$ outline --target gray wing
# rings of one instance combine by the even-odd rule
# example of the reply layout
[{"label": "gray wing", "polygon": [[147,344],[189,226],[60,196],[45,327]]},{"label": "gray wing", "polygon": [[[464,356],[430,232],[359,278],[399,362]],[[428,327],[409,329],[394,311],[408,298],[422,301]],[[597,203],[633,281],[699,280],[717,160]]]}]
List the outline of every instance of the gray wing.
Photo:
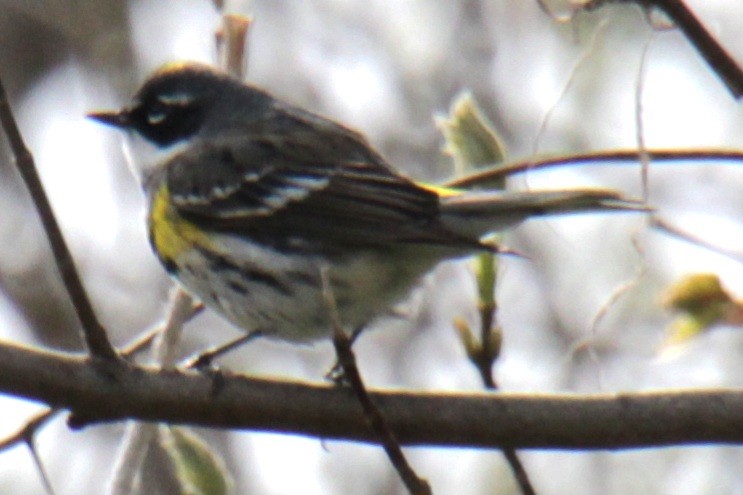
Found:
[{"label": "gray wing", "polygon": [[480,247],[478,239],[466,239],[446,229],[439,222],[439,196],[394,172],[358,135],[330,133],[325,140],[314,128],[312,132],[265,136],[238,136],[217,140],[204,140],[187,154],[178,156],[167,165],[166,180],[173,202],[180,214],[205,229],[247,235],[264,244],[285,245],[300,239],[309,243],[331,241],[338,243],[364,245],[388,245],[395,242],[426,243],[473,247]]}]

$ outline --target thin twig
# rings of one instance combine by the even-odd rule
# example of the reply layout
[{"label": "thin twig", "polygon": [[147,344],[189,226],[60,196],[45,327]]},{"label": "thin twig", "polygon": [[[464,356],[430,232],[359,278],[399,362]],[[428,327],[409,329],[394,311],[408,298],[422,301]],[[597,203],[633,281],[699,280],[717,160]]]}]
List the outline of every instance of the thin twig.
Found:
[{"label": "thin twig", "polygon": [[[639,260],[633,276],[628,280],[615,287],[613,291],[599,308],[594,317],[591,323],[590,331],[591,339],[587,342],[582,342],[573,348],[572,353],[583,348],[587,348],[588,354],[591,360],[595,363],[599,364],[599,359],[594,346],[601,325],[609,312],[625,294],[638,287],[642,280],[646,275],[649,269],[646,253],[639,239],[639,226],[638,230],[634,232],[631,238],[633,247],[638,256]],[[600,366],[596,375],[599,388],[603,388],[603,374]]]},{"label": "thin twig", "polygon": [[54,495],[55,491],[52,485],[47,472],[42,462],[35,444],[35,436],[34,432],[30,432],[28,436],[25,438],[25,442],[31,454],[34,463],[39,473],[45,490],[48,495]]},{"label": "thin twig", "polygon": [[666,220],[656,215],[651,215],[651,227],[659,231],[711,251],[729,258],[740,263],[743,262],[743,251],[737,250],[730,250],[719,247],[700,237],[695,236],[672,224]]},{"label": "thin twig", "polygon": [[[480,328],[480,342],[468,349],[468,356],[478,371],[484,386],[487,390],[494,391],[498,390],[498,385],[493,373],[493,366],[500,353],[500,330],[496,322],[496,317],[498,308],[494,291],[489,291],[487,300],[479,300]],[[515,449],[511,447],[505,447],[501,450],[523,495],[537,495],[531,482],[528,474]],[[482,256],[494,256],[488,253]],[[480,262],[484,262],[481,257]]]},{"label": "thin twig", "polygon": [[493,367],[499,354],[489,351],[497,345],[493,342],[496,337],[494,330],[495,311],[498,309],[494,302],[493,304],[480,304],[480,325],[481,323],[480,341],[476,351],[470,358],[478,371],[485,388],[489,390],[498,390],[498,385],[493,373]]},{"label": "thin twig", "polygon": [[[129,420],[115,459],[114,466],[107,488],[106,493],[110,495],[128,495],[133,493],[146,455],[152,443],[157,438],[158,428],[157,423],[146,423]],[[157,336],[152,352],[153,360],[158,367],[163,370],[172,370],[175,365],[178,348],[184,325],[196,312],[192,297],[182,289],[175,288],[165,323]]]},{"label": "thin twig", "polygon": [[682,0],[594,0],[582,5],[582,10],[594,10],[606,4],[613,3],[633,3],[645,8],[656,8],[660,10],[674,22],[681,30],[712,70],[716,73],[736,99],[743,97],[743,69],[709,32]]},{"label": "thin twig", "polygon": [[83,339],[92,357],[108,360],[116,360],[118,355],[97,317],[76,269],[72,256],[58,225],[38,174],[31,154],[24,142],[9,104],[6,92],[0,80],[0,122],[7,136],[18,169],[28,189],[38,213],[52,250],[55,263],[74,308],[81,325]]},{"label": "thin twig", "polygon": [[[522,494],[523,495],[536,495],[536,491],[532,484],[529,476],[520,458],[517,453],[515,448],[509,447],[503,447],[501,450],[509,466]],[[494,379],[492,373],[484,373],[484,368],[478,367],[486,389],[494,391],[498,389],[497,383]]]},{"label": "thin twig", "polygon": [[[578,350],[586,349],[589,357],[597,366],[596,377],[599,389],[603,388],[603,374],[600,364],[600,360],[595,348],[595,344],[600,327],[607,315],[623,296],[637,287],[645,276],[649,268],[645,251],[639,239],[640,231],[645,229],[650,221],[648,215],[642,225],[637,227],[631,237],[632,246],[638,256],[638,263],[634,275],[628,280],[617,286],[599,308],[591,322],[589,339],[578,343],[571,351],[571,355]],[[643,201],[647,203],[649,199],[649,175],[651,160],[646,144],[645,135],[645,125],[643,99],[645,76],[651,46],[657,34],[653,32],[645,44],[641,56],[637,74],[637,78],[634,95],[635,105],[635,135],[640,165],[640,181]]]},{"label": "thin twig", "polygon": [[218,55],[220,61],[220,65],[224,70],[238,79],[244,79],[247,68],[247,47],[246,42],[252,20],[249,16],[232,13],[225,13],[222,17],[222,25],[216,34],[216,40]]},{"label": "thin twig", "polygon": [[[503,447],[501,450],[521,491],[522,495],[536,495],[536,491],[532,484],[529,476],[515,448],[509,447]],[[481,374],[485,388],[494,391],[498,389],[497,383],[493,378],[492,372],[485,375]]]},{"label": "thin twig", "polygon": [[121,356],[125,358],[130,359],[140,352],[147,349],[162,331],[162,326],[157,326],[135,337],[133,341],[125,345],[121,350]]},{"label": "thin twig", "polygon": [[594,52],[599,36],[603,31],[607,24],[607,20],[602,20],[594,30],[587,43],[578,57],[573,62],[569,70],[565,81],[555,99],[549,106],[541,121],[537,134],[534,138],[531,155],[537,157],[543,139],[547,132],[550,123],[561,102],[578,80],[577,76],[579,71]]},{"label": "thin twig", "polygon": [[634,114],[635,118],[636,138],[639,159],[641,167],[641,182],[642,198],[646,203],[649,199],[649,173],[651,160],[648,151],[645,138],[645,124],[643,98],[646,75],[650,49],[656,37],[656,32],[653,32],[646,42],[643,49],[638,69],[636,85],[634,94],[635,98],[635,110]]},{"label": "thin twig", "polygon": [[516,449],[509,447],[501,448],[501,450],[506,460],[523,495],[536,495],[536,492],[532,485],[528,474],[520,458],[517,453]]},{"label": "thin twig", "polygon": [[263,335],[262,330],[254,330],[240,336],[225,343],[206,350],[193,357],[186,360],[180,367],[188,369],[204,369],[210,367],[214,360],[226,354]]},{"label": "thin twig", "polygon": [[[633,165],[639,162],[639,150],[609,150],[600,152],[571,155],[564,155],[543,157],[537,160],[530,158],[505,165],[499,164],[493,167],[449,181],[445,185],[449,187],[472,187],[516,174],[538,169],[565,166],[601,166],[624,164]],[[645,153],[656,165],[682,161],[697,161],[707,160],[724,162],[729,161],[736,165],[740,165],[743,160],[743,151],[737,150],[705,149],[687,150],[646,149]]]},{"label": "thin twig", "polygon": [[740,99],[743,94],[743,69],[709,32],[688,7],[680,0],[646,0],[661,10],[674,21],[715,73],[719,76],[736,99]]},{"label": "thin twig", "polygon": [[168,370],[175,368],[177,353],[184,326],[194,314],[194,302],[192,296],[180,287],[176,287],[165,324],[153,350],[153,356],[155,363],[163,369]]},{"label": "thin twig", "polygon": [[24,425],[16,432],[0,440],[0,452],[9,449],[33,436],[37,430],[49,421],[58,410],[54,409],[46,409],[29,418]]},{"label": "thin twig", "polygon": [[115,458],[111,476],[107,483],[106,490],[106,495],[128,495],[136,492],[135,488],[137,485],[142,464],[151,444],[157,437],[158,423],[146,422],[128,421]]},{"label": "thin twig", "polygon": [[343,329],[334,295],[330,283],[327,267],[322,267],[320,273],[322,284],[322,293],[328,308],[333,328],[333,341],[338,361],[343,373],[343,377],[349,384],[364,411],[364,415],[372,429],[378,436],[388,457],[392,463],[409,492],[415,495],[423,495],[432,493],[430,486],[426,481],[417,475],[408,462],[394,433],[388,425],[381,412],[371,399],[366,389],[359,371],[349,338]]}]

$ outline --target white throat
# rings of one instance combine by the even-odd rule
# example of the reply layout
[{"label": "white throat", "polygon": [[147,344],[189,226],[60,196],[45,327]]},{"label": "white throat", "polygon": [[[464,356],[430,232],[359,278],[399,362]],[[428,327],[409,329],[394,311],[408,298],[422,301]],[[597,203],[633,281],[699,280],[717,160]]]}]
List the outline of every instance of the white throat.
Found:
[{"label": "white throat", "polygon": [[187,140],[178,141],[168,146],[160,146],[144,138],[138,132],[130,131],[125,134],[123,145],[123,149],[129,168],[136,178],[142,183],[149,177],[154,170],[168,162],[172,158],[184,151],[188,144]]}]

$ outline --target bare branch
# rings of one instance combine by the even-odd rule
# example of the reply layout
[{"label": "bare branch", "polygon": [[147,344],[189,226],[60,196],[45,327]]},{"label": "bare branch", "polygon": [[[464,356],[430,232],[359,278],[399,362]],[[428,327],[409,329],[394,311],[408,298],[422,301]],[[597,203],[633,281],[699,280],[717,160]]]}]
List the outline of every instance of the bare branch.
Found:
[{"label": "bare branch", "polygon": [[710,68],[716,73],[736,99],[740,99],[743,94],[743,69],[709,32],[702,23],[686,5],[682,0],[591,0],[582,6],[582,10],[594,10],[606,4],[613,3],[634,3],[646,8],[657,8],[670,18],[704,59]]},{"label": "bare branch", "polygon": [[[48,408],[30,417],[22,427],[14,433],[4,438],[0,439],[0,452],[13,447],[18,444],[33,438],[38,431],[61,410],[56,408]],[[130,343],[124,346],[121,351],[121,357],[130,358],[135,354],[148,347],[158,334],[162,332],[162,327],[157,327],[137,337]],[[201,310],[201,306],[194,307],[194,314]]]},{"label": "bare branch", "polygon": [[62,234],[40,180],[31,154],[24,142],[10,107],[4,87],[0,80],[0,122],[7,137],[15,159],[15,163],[28,189],[41,220],[54,256],[54,260],[81,324],[83,339],[92,356],[108,360],[117,359],[118,355],[96,315],[77,271],[71,254]]},{"label": "bare branch", "polygon": [[[402,444],[415,445],[573,449],[613,449],[688,444],[742,444],[743,435],[739,420],[743,415],[743,390],[691,390],[687,391],[584,395],[568,394],[476,394],[385,392],[370,393]],[[0,342],[0,390],[5,393],[70,409],[87,424],[131,418],[225,428],[242,428],[375,443],[378,439],[358,413],[358,402],[347,391],[328,386],[248,378],[225,372],[220,374],[218,387],[210,378],[198,373],[179,371],[159,371],[112,360],[104,374],[101,366],[91,366],[84,356],[47,352]]]},{"label": "bare branch", "polygon": [[660,9],[673,20],[715,73],[719,76],[736,99],[743,97],[743,70],[730,55],[707,30],[688,7],[680,0],[649,0],[650,4]]}]

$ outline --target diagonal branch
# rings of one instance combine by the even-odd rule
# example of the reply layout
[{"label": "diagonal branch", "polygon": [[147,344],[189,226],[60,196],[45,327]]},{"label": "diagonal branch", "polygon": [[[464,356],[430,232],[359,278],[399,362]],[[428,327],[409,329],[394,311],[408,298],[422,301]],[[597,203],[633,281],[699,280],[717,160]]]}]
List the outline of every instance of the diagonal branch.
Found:
[{"label": "diagonal branch", "polygon": [[410,494],[415,495],[431,495],[432,491],[429,482],[418,475],[407,459],[394,432],[381,412],[370,396],[361,376],[352,347],[352,339],[343,330],[335,298],[329,280],[329,269],[323,266],[320,270],[320,277],[322,281],[322,294],[328,308],[333,329],[333,343],[338,361],[337,365],[341,372],[339,384],[346,382],[363,409],[364,417],[381,444],[390,461]]},{"label": "diagonal branch", "polygon": [[[581,6],[582,10],[594,10],[606,4],[613,3],[634,3],[646,8],[657,8],[670,18],[703,58],[708,65],[718,76],[737,100],[743,96],[743,69],[711,34],[702,23],[686,5],[682,0],[591,0]],[[541,1],[540,6],[545,10],[544,5]]]},{"label": "diagonal branch", "polygon": [[[568,394],[477,394],[389,392],[370,393],[402,444],[414,445],[462,446],[485,448],[616,449],[689,444],[742,444],[743,390],[689,390],[685,391],[586,395]],[[159,371],[131,365],[118,361],[110,363],[107,375],[89,364],[86,357],[38,350],[0,342],[0,391],[71,410],[88,424],[131,418],[225,428],[241,428],[373,443],[378,440],[358,411],[358,402],[347,391],[328,386],[247,378],[224,372],[217,383],[202,374],[179,371]]]},{"label": "diagonal branch", "polygon": [[650,4],[662,10],[680,29],[712,69],[722,80],[735,98],[739,99],[743,94],[743,70],[730,55],[709,32],[682,0],[649,0]]},{"label": "diagonal branch", "polygon": [[118,355],[98,319],[78,274],[71,254],[62,234],[42,185],[31,154],[24,142],[10,107],[4,87],[0,80],[0,122],[7,137],[14,156],[16,165],[28,189],[38,213],[50,244],[55,262],[65,287],[71,299],[82,328],[83,338],[92,356],[109,360],[116,359]]}]

